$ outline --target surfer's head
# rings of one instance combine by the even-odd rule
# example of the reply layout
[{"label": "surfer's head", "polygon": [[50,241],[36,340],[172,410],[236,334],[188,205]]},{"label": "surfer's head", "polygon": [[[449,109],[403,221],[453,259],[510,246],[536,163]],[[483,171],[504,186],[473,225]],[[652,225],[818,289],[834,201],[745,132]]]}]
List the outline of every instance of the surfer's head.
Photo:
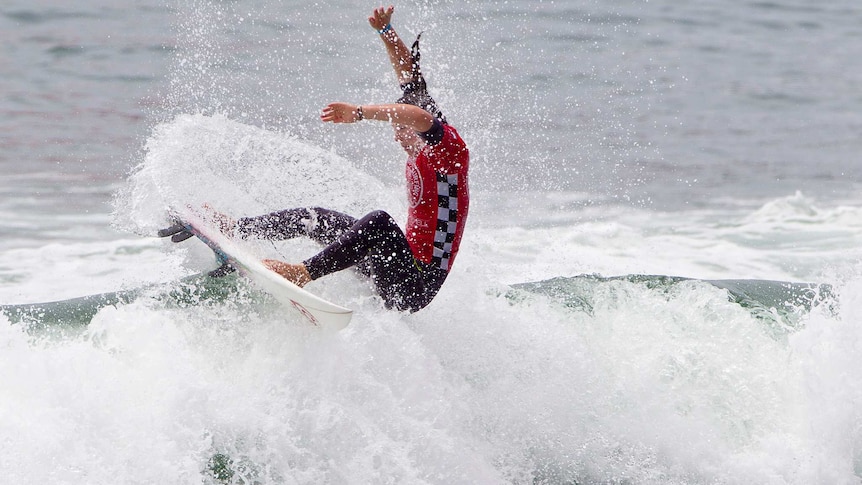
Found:
[{"label": "surfer's head", "polygon": [[416,155],[421,148],[425,145],[423,141],[412,127],[400,124],[394,123],[392,124],[394,131],[394,138],[409,155]]},{"label": "surfer's head", "polygon": [[414,105],[421,108],[437,118],[443,123],[447,123],[446,119],[434,100],[428,93],[424,78],[420,76],[418,79],[404,85],[402,85],[403,95],[397,101],[397,103]]},{"label": "surfer's head", "polygon": [[401,85],[402,95],[397,101],[397,103],[413,105],[419,107],[428,112],[437,118],[443,123],[447,123],[446,119],[434,100],[428,93],[426,82],[421,72],[419,61],[420,61],[419,42],[421,36],[421,32],[411,47],[411,53],[413,61],[412,70],[412,81]]}]

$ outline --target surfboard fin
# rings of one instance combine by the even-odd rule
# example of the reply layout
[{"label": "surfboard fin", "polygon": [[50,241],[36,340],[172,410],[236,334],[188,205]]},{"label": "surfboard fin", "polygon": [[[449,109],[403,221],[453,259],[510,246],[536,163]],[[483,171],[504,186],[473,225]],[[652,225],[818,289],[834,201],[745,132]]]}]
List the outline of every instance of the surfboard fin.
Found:
[{"label": "surfboard fin", "polygon": [[172,236],[171,239],[172,242],[177,243],[184,241],[192,237],[194,235],[190,232],[186,231],[182,231]]},{"label": "surfboard fin", "polygon": [[171,236],[181,231],[185,230],[185,225],[179,222],[177,222],[171,226],[167,228],[161,229],[157,232],[158,237],[164,237]]},{"label": "surfboard fin", "polygon": [[231,273],[237,270],[228,263],[224,262],[220,267],[216,269],[209,272],[208,276],[215,278],[220,278],[226,276]]},{"label": "surfboard fin", "polygon": [[167,228],[162,229],[157,232],[158,237],[164,237],[171,236],[171,242],[178,243],[187,240],[194,235],[187,229],[184,223],[178,222]]}]

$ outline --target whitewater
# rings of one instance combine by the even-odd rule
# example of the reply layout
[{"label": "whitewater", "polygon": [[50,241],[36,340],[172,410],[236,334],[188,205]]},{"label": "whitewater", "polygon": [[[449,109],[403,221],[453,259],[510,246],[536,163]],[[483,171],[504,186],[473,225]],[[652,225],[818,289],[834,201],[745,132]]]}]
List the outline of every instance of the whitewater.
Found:
[{"label": "whitewater", "polygon": [[[260,0],[248,5],[201,1],[70,7],[48,2],[0,7],[4,33],[14,42],[1,53],[18,68],[4,80],[0,244],[0,475],[3,483],[554,484],[812,484],[859,483],[862,472],[862,197],[858,197],[858,67],[850,61],[860,50],[857,6],[849,1],[824,6],[722,3],[707,7],[672,3],[414,2],[396,5],[403,33],[423,33],[423,58],[433,93],[472,149],[471,218],[453,272],[432,305],[415,314],[387,311],[362,276],[346,271],[311,283],[307,289],[356,311],[347,330],[319,332],[239,276],[213,282],[200,275],[218,266],[210,250],[194,239],[177,244],[155,237],[172,204],[208,204],[236,217],[313,204],[357,215],[384,208],[404,224],[403,159],[386,126],[322,126],[317,110],[333,99],[389,100],[395,90],[380,45],[364,23],[371,5],[339,1],[313,12],[298,5]],[[247,242],[262,257],[301,260],[318,249],[309,241]],[[838,41],[842,52],[814,57]]]}]

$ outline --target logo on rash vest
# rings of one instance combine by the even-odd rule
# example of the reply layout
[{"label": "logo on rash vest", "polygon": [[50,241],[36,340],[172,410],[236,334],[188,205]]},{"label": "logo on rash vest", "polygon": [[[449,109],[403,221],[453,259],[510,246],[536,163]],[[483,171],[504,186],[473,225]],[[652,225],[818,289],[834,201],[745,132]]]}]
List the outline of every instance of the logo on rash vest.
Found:
[{"label": "logo on rash vest", "polygon": [[411,159],[407,164],[406,171],[406,179],[408,196],[408,200],[411,208],[417,207],[422,200],[423,182],[419,172],[419,168],[416,164],[415,159]]}]

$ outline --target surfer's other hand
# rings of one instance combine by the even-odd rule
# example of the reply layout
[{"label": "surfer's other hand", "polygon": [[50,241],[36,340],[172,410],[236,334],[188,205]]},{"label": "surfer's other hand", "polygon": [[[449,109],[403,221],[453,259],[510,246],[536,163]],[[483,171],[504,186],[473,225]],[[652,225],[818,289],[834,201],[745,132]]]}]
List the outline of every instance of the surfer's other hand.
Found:
[{"label": "surfer's other hand", "polygon": [[304,286],[312,280],[305,265],[303,264],[290,264],[282,261],[271,259],[266,259],[262,261],[265,266],[300,287]]},{"label": "surfer's other hand", "polygon": [[385,8],[381,6],[376,8],[368,19],[369,23],[374,30],[381,31],[391,22],[391,18],[394,11],[394,6],[390,5],[389,7]]}]

